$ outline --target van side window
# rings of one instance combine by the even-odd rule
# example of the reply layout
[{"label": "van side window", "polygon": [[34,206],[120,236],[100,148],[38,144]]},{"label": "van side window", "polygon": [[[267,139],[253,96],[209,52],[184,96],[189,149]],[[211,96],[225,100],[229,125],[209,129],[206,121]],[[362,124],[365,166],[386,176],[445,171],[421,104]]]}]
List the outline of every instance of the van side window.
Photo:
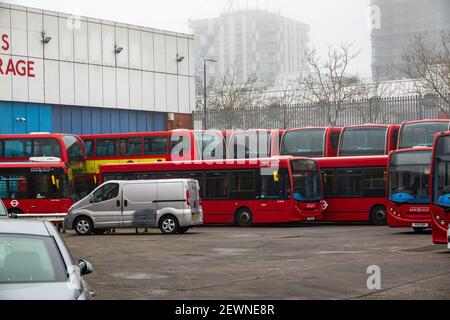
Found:
[{"label": "van side window", "polygon": [[109,183],[96,190],[93,194],[93,202],[96,203],[102,202],[113,199],[117,197],[119,192],[119,184],[115,183]]}]

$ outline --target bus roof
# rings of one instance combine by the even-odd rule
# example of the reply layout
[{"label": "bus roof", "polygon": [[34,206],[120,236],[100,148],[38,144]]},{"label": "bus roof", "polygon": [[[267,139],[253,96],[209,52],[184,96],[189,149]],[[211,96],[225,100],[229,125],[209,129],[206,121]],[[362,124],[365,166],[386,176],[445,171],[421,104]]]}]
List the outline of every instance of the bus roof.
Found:
[{"label": "bus roof", "polygon": [[332,128],[342,129],[341,128],[341,127],[322,126],[321,126],[306,126],[308,127],[295,128],[291,128],[284,130],[287,132],[294,131],[311,130],[315,130],[313,129],[320,130],[324,130]]},{"label": "bus roof", "polygon": [[380,156],[364,156],[342,157],[313,158],[315,159],[320,167],[359,167],[382,166],[386,166],[388,161],[388,155],[382,155]]},{"label": "bus roof", "polygon": [[231,165],[241,165],[250,168],[258,168],[268,164],[273,164],[277,162],[286,163],[291,160],[312,160],[312,159],[303,157],[281,156],[269,158],[247,159],[205,160],[183,161],[167,161],[163,162],[141,163],[106,164],[100,165],[100,172],[113,172],[116,170],[123,171],[121,170],[130,171],[146,171],[149,167],[153,170],[175,170],[181,165],[188,170],[200,170],[199,165],[208,166],[215,169],[229,169]]},{"label": "bus roof", "polygon": [[153,136],[169,136],[174,133],[185,132],[189,132],[189,130],[181,130],[179,131],[167,131],[147,132],[143,132],[123,133],[101,134],[88,134],[79,136],[83,139],[96,138],[115,138],[132,137]]},{"label": "bus roof", "polygon": [[353,128],[357,128],[372,127],[376,127],[387,128],[391,126],[397,126],[393,124],[359,124],[357,125],[350,125],[344,126],[344,129]]},{"label": "bus roof", "polygon": [[424,123],[431,122],[445,122],[450,123],[450,119],[425,119],[421,120],[405,121],[401,124],[403,125],[410,124]]},{"label": "bus roof", "polygon": [[30,133],[28,134],[2,134],[0,135],[0,139],[15,139],[44,138],[60,138],[64,136],[77,136],[72,134],[56,133]]},{"label": "bus roof", "polygon": [[390,154],[399,153],[411,152],[420,151],[432,151],[433,149],[432,147],[420,146],[416,147],[402,149],[399,149],[391,151]]}]

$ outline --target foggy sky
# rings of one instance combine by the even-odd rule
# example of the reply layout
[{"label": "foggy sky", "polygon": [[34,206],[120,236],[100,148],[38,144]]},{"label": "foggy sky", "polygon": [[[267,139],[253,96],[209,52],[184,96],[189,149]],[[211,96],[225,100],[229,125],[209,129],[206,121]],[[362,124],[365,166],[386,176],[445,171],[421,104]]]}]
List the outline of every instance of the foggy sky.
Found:
[{"label": "foggy sky", "polygon": [[[321,55],[325,55],[328,44],[337,46],[341,43],[354,43],[355,50],[363,49],[358,59],[354,63],[351,70],[363,77],[370,77],[371,54],[370,41],[370,30],[366,25],[368,15],[367,10],[371,0],[237,0],[237,7],[244,9],[248,7],[252,8],[267,9],[273,12],[279,12],[284,16],[301,21],[310,25],[310,47],[316,47]],[[128,0],[124,1],[110,0],[0,0],[1,2],[27,6],[97,18],[180,32],[191,33],[188,27],[188,19],[208,18],[217,16],[226,6],[227,0]]]}]

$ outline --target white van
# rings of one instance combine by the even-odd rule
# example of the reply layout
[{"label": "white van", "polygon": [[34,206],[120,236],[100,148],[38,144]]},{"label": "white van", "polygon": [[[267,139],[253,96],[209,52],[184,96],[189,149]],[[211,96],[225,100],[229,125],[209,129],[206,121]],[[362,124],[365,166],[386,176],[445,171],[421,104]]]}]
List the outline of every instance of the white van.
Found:
[{"label": "white van", "polygon": [[103,233],[108,229],[115,228],[143,228],[158,227],[165,234],[184,233],[194,226],[201,225],[203,220],[199,194],[199,183],[192,179],[172,179],[168,180],[144,180],[122,181],[108,181],[99,186],[86,197],[73,205],[69,210],[64,222],[66,229],[74,229],[80,235],[87,235],[93,232],[98,234]]}]

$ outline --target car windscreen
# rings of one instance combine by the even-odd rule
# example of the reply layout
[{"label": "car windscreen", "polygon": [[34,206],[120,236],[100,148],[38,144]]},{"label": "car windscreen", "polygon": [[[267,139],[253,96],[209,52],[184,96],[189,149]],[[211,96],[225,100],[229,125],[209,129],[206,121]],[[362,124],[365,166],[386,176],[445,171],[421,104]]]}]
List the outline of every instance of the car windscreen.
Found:
[{"label": "car windscreen", "polygon": [[67,273],[65,265],[61,257],[59,250],[51,237],[17,234],[0,234],[0,284],[29,283],[64,282],[67,280]]}]

